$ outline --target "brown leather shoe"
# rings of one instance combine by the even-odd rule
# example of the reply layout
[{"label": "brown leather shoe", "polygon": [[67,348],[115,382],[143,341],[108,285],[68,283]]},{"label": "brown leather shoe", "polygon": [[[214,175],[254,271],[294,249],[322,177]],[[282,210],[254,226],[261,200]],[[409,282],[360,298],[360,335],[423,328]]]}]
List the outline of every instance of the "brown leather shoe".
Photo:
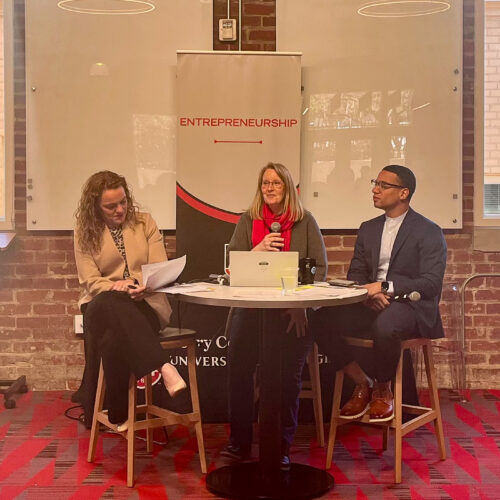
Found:
[{"label": "brown leather shoe", "polygon": [[348,401],[342,408],[340,412],[340,417],[347,419],[355,419],[364,415],[368,410],[370,406],[371,388],[366,384],[358,384],[355,388],[351,397]]},{"label": "brown leather shoe", "polygon": [[374,390],[373,393],[369,412],[370,422],[383,422],[392,420],[394,417],[394,402],[393,395],[391,391],[380,391]]}]

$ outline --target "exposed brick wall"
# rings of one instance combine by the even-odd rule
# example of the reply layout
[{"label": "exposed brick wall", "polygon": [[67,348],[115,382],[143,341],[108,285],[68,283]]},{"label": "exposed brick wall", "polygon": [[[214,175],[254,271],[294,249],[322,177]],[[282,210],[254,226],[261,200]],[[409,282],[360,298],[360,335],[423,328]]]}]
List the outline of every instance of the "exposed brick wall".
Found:
[{"label": "exposed brick wall", "polygon": [[[67,232],[34,232],[26,230],[26,192],[24,38],[24,0],[15,0],[16,17],[15,102],[15,214],[18,237],[10,249],[0,255],[0,379],[26,374],[30,387],[36,390],[53,389],[73,389],[77,387],[83,369],[83,344],[74,336],[72,315],[76,313],[75,305],[78,294],[71,235]],[[446,234],[449,252],[446,280],[455,280],[459,284],[472,272],[500,272],[500,254],[476,252],[472,250],[474,142],[474,0],[464,0],[464,41],[463,156],[464,230],[450,231]],[[466,305],[467,318],[466,325],[468,381],[471,387],[497,387],[500,383],[500,279],[488,279],[475,281],[468,289]],[[244,0],[243,5],[243,50],[275,50],[275,0]],[[355,238],[354,232],[340,232],[325,236],[331,276],[344,276],[353,250]],[[222,44],[218,42],[218,18],[226,16],[227,0],[214,0],[214,49],[237,50],[238,43]],[[445,323],[451,324],[450,315],[452,309],[451,292],[446,292],[442,305]],[[443,364],[438,371],[441,384],[448,384],[450,370]],[[175,255],[175,236],[169,236],[169,257]],[[231,0],[231,17],[238,18],[237,1]]]},{"label": "exposed brick wall", "polygon": [[[248,51],[276,51],[276,9],[275,0],[242,0],[242,34],[241,49]],[[238,50],[239,46],[238,41],[223,43],[218,40],[218,33],[219,19],[227,17],[227,0],[213,0],[214,36],[214,50]],[[230,0],[230,18],[236,19],[239,24],[239,8],[237,0]]]}]

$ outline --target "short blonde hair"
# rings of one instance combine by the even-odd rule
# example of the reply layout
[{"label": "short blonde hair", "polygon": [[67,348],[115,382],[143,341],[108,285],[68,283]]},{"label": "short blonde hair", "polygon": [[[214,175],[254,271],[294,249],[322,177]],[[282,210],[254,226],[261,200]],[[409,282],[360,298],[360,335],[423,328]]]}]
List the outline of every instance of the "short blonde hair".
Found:
[{"label": "short blonde hair", "polygon": [[259,174],[256,192],[252,204],[250,205],[249,212],[252,219],[262,219],[262,214],[264,202],[262,191],[263,176],[268,169],[274,170],[284,184],[284,193],[283,206],[284,212],[289,210],[292,221],[300,221],[304,216],[304,209],[291,175],[289,170],[283,165],[278,163],[270,162],[262,168]]}]

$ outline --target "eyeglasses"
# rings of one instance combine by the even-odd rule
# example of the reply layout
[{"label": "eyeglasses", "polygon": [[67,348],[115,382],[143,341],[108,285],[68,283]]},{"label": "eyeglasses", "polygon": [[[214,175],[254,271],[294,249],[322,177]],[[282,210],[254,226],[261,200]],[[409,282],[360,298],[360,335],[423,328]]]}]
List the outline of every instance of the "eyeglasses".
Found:
[{"label": "eyeglasses", "polygon": [[262,189],[267,189],[271,186],[275,189],[279,189],[283,187],[284,183],[280,181],[263,181],[261,185]]},{"label": "eyeglasses", "polygon": [[390,183],[373,179],[370,181],[373,188],[377,187],[382,190],[385,190],[391,188],[397,188],[404,189],[407,187]]}]

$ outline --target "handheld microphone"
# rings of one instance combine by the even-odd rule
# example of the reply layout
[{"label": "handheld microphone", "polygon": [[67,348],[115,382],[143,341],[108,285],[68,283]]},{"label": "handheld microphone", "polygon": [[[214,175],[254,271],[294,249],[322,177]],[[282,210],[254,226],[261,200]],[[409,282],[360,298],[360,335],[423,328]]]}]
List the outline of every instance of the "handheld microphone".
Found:
[{"label": "handheld microphone", "polygon": [[413,291],[411,292],[406,294],[400,295],[393,297],[394,302],[395,301],[407,301],[416,302],[420,301],[421,297],[421,294],[417,291]]},{"label": "handheld microphone", "polygon": [[279,222],[273,222],[270,226],[270,232],[273,233],[280,233],[281,231],[281,226]]},{"label": "handheld microphone", "polygon": [[[281,231],[281,227],[280,223],[275,221],[270,226],[270,233],[280,233]],[[281,251],[281,248],[278,248],[279,251]]]}]

